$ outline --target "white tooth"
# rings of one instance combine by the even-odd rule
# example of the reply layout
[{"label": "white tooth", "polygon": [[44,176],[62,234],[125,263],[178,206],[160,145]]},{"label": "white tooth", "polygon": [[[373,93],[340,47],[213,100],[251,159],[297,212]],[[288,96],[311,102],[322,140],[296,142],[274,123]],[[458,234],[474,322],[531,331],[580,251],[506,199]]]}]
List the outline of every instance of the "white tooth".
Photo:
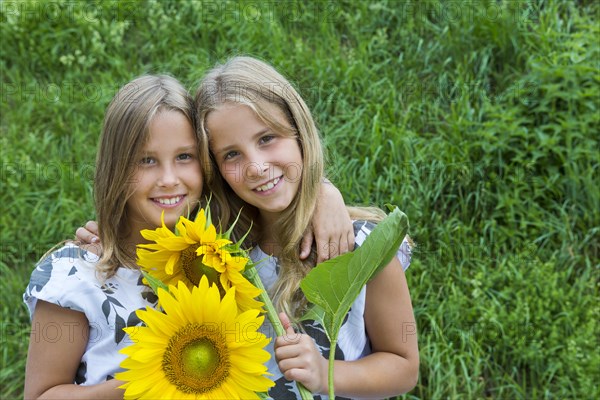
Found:
[{"label": "white tooth", "polygon": [[275,178],[273,181],[259,187],[256,190],[260,192],[263,191],[269,190],[273,188],[279,182],[280,178],[278,177],[279,178]]},{"label": "white tooth", "polygon": [[175,204],[179,202],[181,198],[180,196],[176,196],[178,197],[163,199],[164,198],[158,199],[158,201],[159,203],[165,205],[171,205]]}]

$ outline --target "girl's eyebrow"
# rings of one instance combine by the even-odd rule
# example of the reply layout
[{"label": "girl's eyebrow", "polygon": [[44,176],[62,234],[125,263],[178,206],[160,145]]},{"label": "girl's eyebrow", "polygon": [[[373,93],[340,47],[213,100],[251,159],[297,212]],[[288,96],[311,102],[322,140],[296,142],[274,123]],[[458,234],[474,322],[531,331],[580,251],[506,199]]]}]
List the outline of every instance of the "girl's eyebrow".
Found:
[{"label": "girl's eyebrow", "polygon": [[[186,145],[178,147],[175,150],[176,153],[190,151],[196,151],[197,148],[196,144],[188,144],[190,145]],[[144,149],[143,148],[142,153],[148,155],[153,155],[159,152],[160,151],[149,149]]]},{"label": "girl's eyebrow", "polygon": [[189,144],[191,145],[187,145],[179,147],[175,150],[178,152],[187,151],[196,150],[197,146],[196,144]]},{"label": "girl's eyebrow", "polygon": [[[237,146],[234,144],[230,144],[232,145],[227,145],[219,149],[215,149],[213,152],[217,155],[222,154],[220,153],[226,152]],[[272,132],[272,128],[266,127],[257,132],[252,135],[252,139],[255,139],[264,134],[270,132]]]}]

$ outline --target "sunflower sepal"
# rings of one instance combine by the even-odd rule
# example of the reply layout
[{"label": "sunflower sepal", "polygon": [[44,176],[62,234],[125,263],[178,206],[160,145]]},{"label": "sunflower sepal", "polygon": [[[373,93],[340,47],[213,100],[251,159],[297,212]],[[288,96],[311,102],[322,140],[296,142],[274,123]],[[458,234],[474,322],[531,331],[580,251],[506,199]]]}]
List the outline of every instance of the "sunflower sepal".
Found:
[{"label": "sunflower sepal", "polygon": [[[241,210],[240,210],[237,215],[235,220],[233,222],[230,227],[225,233],[224,235],[228,236],[226,237],[231,237],[231,235],[236,225],[239,220],[241,214]],[[237,246],[241,248],[243,243],[250,232],[250,231],[252,227],[252,221],[250,227],[244,235],[236,244]]]},{"label": "sunflower sepal", "polygon": [[143,282],[149,286],[155,294],[158,294],[158,290],[159,288],[163,289],[167,292],[169,290],[168,286],[162,281],[158,279],[149,273],[143,270],[141,270],[141,272],[144,278]]}]

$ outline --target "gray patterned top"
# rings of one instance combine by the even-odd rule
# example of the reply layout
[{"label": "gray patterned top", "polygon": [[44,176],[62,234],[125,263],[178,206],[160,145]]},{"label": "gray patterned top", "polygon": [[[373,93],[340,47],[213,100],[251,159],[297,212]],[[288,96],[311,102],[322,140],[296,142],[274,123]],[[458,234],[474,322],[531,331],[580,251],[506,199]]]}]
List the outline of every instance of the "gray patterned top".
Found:
[{"label": "gray patterned top", "polygon": [[[361,291],[344,320],[338,336],[335,359],[351,361],[359,359],[371,353],[370,342],[366,332],[364,317],[366,294],[366,285]],[[272,340],[266,349],[272,355],[267,364],[269,373],[273,374],[272,378],[276,385],[269,390],[269,396],[276,400],[296,400],[301,398],[295,382],[286,380],[278,368],[274,353],[274,341],[276,337],[273,327],[267,318],[259,330]],[[267,290],[271,289],[277,278],[278,272],[277,258],[267,255],[258,246],[251,250],[250,256],[254,262],[262,261],[257,269],[262,282]],[[317,321],[304,321],[303,326],[306,333],[312,337],[321,353],[325,358],[329,358],[330,343],[322,326]],[[361,245],[374,227],[373,223],[362,221],[355,221],[354,226],[356,238],[355,242],[357,247]],[[407,269],[411,260],[411,248],[405,238],[397,252],[397,256],[403,268]],[[327,395],[315,395],[314,399],[321,400],[329,399]],[[342,400],[344,398],[336,396],[336,399]]]}]

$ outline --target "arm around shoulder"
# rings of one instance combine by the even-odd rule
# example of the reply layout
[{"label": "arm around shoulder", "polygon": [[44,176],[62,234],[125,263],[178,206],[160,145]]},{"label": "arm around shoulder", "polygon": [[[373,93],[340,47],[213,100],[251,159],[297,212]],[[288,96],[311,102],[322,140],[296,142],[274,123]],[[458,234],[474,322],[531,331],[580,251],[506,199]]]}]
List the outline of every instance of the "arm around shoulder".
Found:
[{"label": "arm around shoulder", "polygon": [[312,232],[309,230],[303,240],[301,246],[301,259],[305,259],[309,255],[314,234],[317,254],[317,263],[321,262],[345,253],[353,249],[355,240],[352,222],[340,191],[332,184],[327,181],[327,183],[322,183],[311,225]]}]

